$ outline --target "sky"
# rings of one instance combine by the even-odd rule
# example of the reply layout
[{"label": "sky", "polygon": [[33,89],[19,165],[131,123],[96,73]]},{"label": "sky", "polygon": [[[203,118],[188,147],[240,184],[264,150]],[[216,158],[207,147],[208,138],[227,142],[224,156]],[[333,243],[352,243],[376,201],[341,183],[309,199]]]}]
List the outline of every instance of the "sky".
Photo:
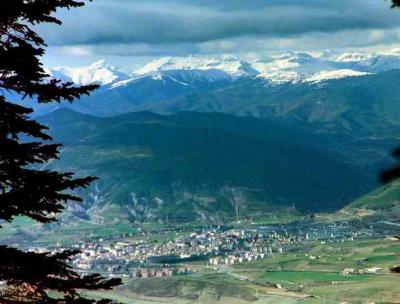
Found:
[{"label": "sky", "polygon": [[388,52],[400,49],[400,10],[391,10],[389,1],[381,0],[94,0],[82,8],[59,11],[58,16],[63,22],[63,26],[51,25],[41,25],[36,27],[50,45],[44,60],[48,66],[76,66],[89,64],[97,60],[104,59],[118,66],[138,66],[152,59],[164,56],[210,55],[231,54],[244,58],[253,57],[261,58],[273,54],[295,51],[334,52],[356,51],[379,52]]}]

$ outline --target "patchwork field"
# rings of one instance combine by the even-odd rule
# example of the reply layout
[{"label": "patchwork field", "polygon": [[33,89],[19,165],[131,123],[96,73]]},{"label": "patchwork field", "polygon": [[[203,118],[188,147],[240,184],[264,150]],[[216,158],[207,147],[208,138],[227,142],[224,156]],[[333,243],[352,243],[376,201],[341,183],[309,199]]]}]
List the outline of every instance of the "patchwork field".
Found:
[{"label": "patchwork field", "polygon": [[[306,253],[291,253],[282,255],[278,257],[235,266],[235,271],[255,281],[276,284],[282,288],[312,295],[312,299],[304,300],[304,303],[314,303],[314,299],[321,299],[327,303],[400,303],[400,275],[391,273],[390,269],[396,265],[400,265],[400,242],[385,240],[373,240],[371,241],[364,241],[328,244],[314,244]],[[342,272],[346,269],[350,274],[346,275]]]},{"label": "patchwork field", "polygon": [[[124,285],[109,293],[90,293],[90,297],[109,297],[118,302],[128,304],[134,303],[141,304],[171,303],[186,304],[190,303],[209,304],[215,303],[238,304],[252,303],[257,304],[308,304],[325,303],[329,304],[348,303],[400,303],[400,275],[392,273],[390,269],[396,265],[400,265],[400,242],[391,240],[366,240],[352,242],[327,244],[313,243],[306,251],[282,254],[272,258],[247,263],[228,266],[224,265],[216,267],[203,267],[198,263],[195,268],[199,271],[194,275],[166,278],[155,278],[127,280]],[[344,269],[350,269],[354,274],[343,274]]]}]

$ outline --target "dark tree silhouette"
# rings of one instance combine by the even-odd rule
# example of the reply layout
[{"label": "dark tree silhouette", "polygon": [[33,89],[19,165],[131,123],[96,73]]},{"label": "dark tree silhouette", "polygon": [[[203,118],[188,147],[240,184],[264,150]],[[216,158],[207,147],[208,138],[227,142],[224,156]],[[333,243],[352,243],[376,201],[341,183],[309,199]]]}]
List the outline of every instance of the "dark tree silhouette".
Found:
[{"label": "dark tree silhouette", "polygon": [[[396,179],[400,178],[400,148],[398,148],[392,152],[393,157],[396,158],[399,162],[399,164],[395,165],[393,168],[383,171],[380,176],[382,182],[384,183],[388,183]],[[400,7],[400,0],[392,0],[392,8]]]},{"label": "dark tree silhouette", "polygon": [[[385,171],[381,173],[381,181],[384,183],[388,183],[396,179],[400,178],[400,164],[398,164],[392,168]],[[399,162],[400,160],[400,148],[395,150],[394,150],[392,154],[394,158],[396,158]]]},{"label": "dark tree silhouette", "polygon": [[[397,164],[392,168],[382,172],[380,176],[382,182],[384,183],[388,183],[392,181],[400,178],[400,163]],[[400,147],[392,152],[393,157],[397,159],[400,162]],[[392,0],[392,8],[395,8],[400,7],[400,0]],[[396,273],[400,273],[400,266],[396,266],[391,268],[391,272]]]},{"label": "dark tree silhouette", "polygon": [[393,9],[395,7],[400,7],[400,0],[392,0],[392,5]]},{"label": "dark tree silhouette", "polygon": [[[47,128],[29,117],[33,110],[15,104],[6,100],[5,93],[12,92],[24,97],[30,97],[41,103],[58,102],[63,100],[72,101],[84,94],[88,94],[98,86],[87,86],[77,87],[70,83],[65,83],[52,77],[46,73],[40,60],[46,46],[45,42],[33,29],[33,24],[48,23],[62,24],[53,14],[60,8],[68,9],[85,5],[82,1],[64,0],[0,0],[0,220],[10,222],[17,216],[23,215],[42,223],[48,223],[56,220],[55,215],[61,212],[69,201],[82,201],[71,190],[81,187],[87,187],[95,178],[74,178],[72,173],[64,173],[36,169],[38,165],[57,158],[59,145],[50,144],[51,137],[46,134]],[[78,290],[87,290],[110,289],[122,282],[118,279],[107,280],[98,275],[79,275],[69,265],[69,260],[78,251],[66,251],[59,253],[43,253],[27,252],[6,246],[0,246],[0,303],[109,303],[105,300],[97,302],[80,297]]]}]

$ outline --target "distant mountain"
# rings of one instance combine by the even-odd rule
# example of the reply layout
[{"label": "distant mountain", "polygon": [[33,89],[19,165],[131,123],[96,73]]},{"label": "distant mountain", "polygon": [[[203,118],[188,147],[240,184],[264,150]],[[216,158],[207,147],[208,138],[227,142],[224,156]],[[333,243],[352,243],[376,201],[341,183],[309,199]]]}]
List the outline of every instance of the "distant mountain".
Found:
[{"label": "distant mountain", "polygon": [[60,67],[48,69],[48,71],[52,76],[56,77],[65,81],[69,81],[81,85],[96,84],[103,85],[107,85],[121,81],[126,80],[130,78],[127,74],[117,70],[115,67],[108,64],[103,60],[96,62],[89,66],[85,67]]},{"label": "distant mountain", "polygon": [[219,223],[236,219],[251,219],[279,213],[336,210],[371,188],[372,181],[362,168],[349,162],[340,154],[328,150],[324,139],[304,133],[299,130],[278,126],[256,118],[241,118],[224,114],[183,112],[175,115],[166,116],[145,112],[132,113],[116,117],[102,118],[89,116],[66,110],[58,110],[41,118],[41,122],[50,125],[53,137],[64,144],[61,160],[49,165],[54,168],[77,171],[81,174],[92,174],[102,178],[87,192],[83,193],[86,198],[84,205],[71,205],[68,214],[96,221],[110,222],[123,220],[135,222],[180,222],[195,221]]},{"label": "distant mountain", "polygon": [[[221,72],[220,77],[235,79],[254,77],[263,78],[272,84],[293,83],[310,83],[321,82],[333,79],[361,76],[376,73],[380,73],[396,69],[400,69],[400,56],[396,55],[383,55],[381,54],[371,55],[359,53],[349,53],[332,56],[317,56],[310,53],[293,52],[285,54],[273,56],[266,59],[241,60],[234,56],[208,57],[166,57],[155,60],[147,64],[138,70],[134,71],[133,75],[150,75],[168,73],[184,74],[189,71],[201,71],[203,76],[209,73],[210,75],[216,71]],[[220,79],[221,78],[210,77],[210,80]]]},{"label": "distant mountain", "polygon": [[[377,173],[389,163],[391,149],[399,144],[398,139],[400,132],[400,88],[397,84],[400,77],[400,70],[396,69],[397,56],[382,55],[345,54],[339,55],[328,54],[317,56],[305,53],[292,53],[273,57],[263,61],[251,61],[251,68],[244,62],[234,57],[211,58],[195,57],[161,59],[130,75],[119,75],[116,70],[105,63],[101,62],[76,72],[80,79],[102,79],[106,82],[89,97],[85,97],[72,105],[67,103],[43,105],[36,108],[36,115],[43,115],[61,108],[66,108],[83,113],[99,116],[116,116],[131,112],[151,111],[161,114],[174,114],[184,111],[211,113],[218,112],[243,117],[255,117],[263,119],[265,123],[302,132],[302,138],[318,136],[325,139],[328,143],[325,149],[340,155],[343,161],[363,168],[363,173],[369,181],[376,179]],[[261,74],[277,72],[272,82]],[[295,81],[287,81],[292,76],[300,77]],[[33,105],[31,101],[25,99],[24,104]],[[114,75],[109,77],[98,75]],[[308,80],[304,81],[306,74]],[[254,75],[254,71],[260,74]]]},{"label": "distant mountain", "polygon": [[231,80],[221,78],[220,80],[211,82],[207,79],[198,76],[199,74],[192,78],[190,83],[181,76],[166,74],[160,75],[149,75],[141,76],[102,87],[92,93],[90,97],[85,96],[78,102],[73,104],[65,103],[61,104],[61,107],[67,108],[84,113],[100,116],[109,116],[118,115],[138,110],[141,107],[145,106],[156,105],[161,101],[168,100],[175,97],[198,93],[199,94],[231,84]]},{"label": "distant mountain", "polygon": [[[166,57],[155,60],[134,72],[135,75],[148,75],[167,72],[169,74],[173,73],[184,75],[187,71],[190,76],[196,73],[204,75],[210,75],[209,80],[211,81],[230,78],[235,79],[243,77],[252,77],[257,75],[260,73],[255,69],[254,69],[250,63],[239,59],[233,56],[222,56],[221,58],[203,57],[194,57]],[[215,76],[216,71],[219,71],[219,78]]]},{"label": "distant mountain", "polygon": [[[323,73],[317,74],[309,83],[269,84],[262,78],[241,78],[233,81],[224,77],[215,82],[199,76],[198,71],[190,71],[186,74],[172,76],[168,74],[146,75],[101,87],[89,97],[83,97],[80,101],[73,104],[66,103],[36,107],[38,115],[48,113],[58,108],[67,108],[87,114],[99,116],[113,116],[135,111],[147,110],[163,114],[176,113],[180,111],[221,112],[241,116],[253,116],[285,125],[295,125],[318,133],[341,134],[358,138],[395,138],[399,135],[400,123],[398,115],[400,108],[400,89],[397,84],[400,76],[400,70],[392,70],[387,72],[360,76],[343,78],[335,72],[326,72],[330,78],[340,78],[322,81],[327,76]],[[183,76],[187,76],[194,72],[191,82]],[[34,103],[27,101],[26,105],[30,106]]]},{"label": "distant mountain", "polygon": [[358,70],[356,66],[352,64],[321,57],[317,57],[307,53],[289,53],[276,56],[274,56],[266,60],[258,60],[253,62],[253,66],[260,72],[257,78],[262,78],[271,84],[305,83],[313,83],[325,81],[332,79],[336,79],[349,77],[362,76],[367,74],[367,72]]},{"label": "distant mountain", "polygon": [[[301,131],[308,136],[320,136],[327,139],[329,150],[339,154],[348,162],[362,167],[367,179],[376,181],[378,172],[390,162],[390,150],[399,145],[398,136],[400,132],[400,88],[397,84],[400,77],[400,70],[395,70],[361,76],[341,78],[333,69],[328,78],[340,78],[321,81],[324,72],[316,75],[312,82],[271,83],[260,76],[235,78],[220,70],[207,70],[207,66],[212,66],[211,61],[197,62],[191,70],[185,64],[189,65],[190,60],[178,63],[187,70],[177,70],[176,60],[165,60],[164,65],[159,62],[153,73],[141,75],[104,85],[89,97],[85,97],[73,104],[50,104],[36,107],[36,115],[43,115],[61,108],[66,108],[96,116],[116,116],[135,111],[150,111],[162,114],[175,114],[183,111],[200,112],[218,112],[243,117],[251,116],[263,119],[267,123]],[[275,59],[275,63],[282,67],[295,66],[313,66],[313,61],[324,62],[328,60],[305,54],[289,54]],[[353,57],[339,59],[347,64],[355,62]],[[231,57],[227,62],[235,66],[237,62]],[[371,60],[357,55],[359,62]],[[24,104],[29,106],[34,104],[27,99]],[[172,68],[160,67],[165,65]]]},{"label": "distant mountain", "polygon": [[68,80],[78,84],[89,84],[94,83],[104,85],[122,85],[139,77],[147,76],[160,77],[166,76],[178,78],[185,83],[190,84],[195,80],[208,81],[235,80],[243,78],[252,78],[256,77],[263,78],[272,83],[296,83],[301,82],[305,83],[350,77],[361,76],[371,73],[380,73],[395,69],[400,69],[400,56],[394,55],[372,55],[356,53],[346,53],[333,56],[317,56],[309,53],[293,52],[262,59],[244,60],[228,55],[212,57],[201,56],[177,57],[162,57],[150,62],[128,74],[123,72],[102,60],[85,67],[61,67],[49,69],[51,74],[64,80]]},{"label": "distant mountain", "polygon": [[400,56],[396,55],[369,55],[369,56],[355,53],[357,54],[344,54],[337,58],[336,61],[344,64],[348,66],[348,68],[352,68],[359,71],[363,71],[373,73],[380,73],[396,69],[400,69]]},{"label": "distant mountain", "polygon": [[103,60],[86,67],[75,68],[67,67],[62,67],[50,69],[53,75],[64,79],[68,79],[78,84],[86,84],[95,83],[103,85],[107,85],[134,79],[140,76],[157,76],[168,75],[172,77],[176,75],[187,83],[191,83],[193,78],[199,78],[210,81],[231,80],[256,76],[266,79],[272,83],[313,82],[317,79],[321,81],[349,77],[361,76],[371,73],[380,73],[395,69],[400,69],[400,56],[394,55],[371,55],[359,53],[346,53],[333,56],[317,56],[309,53],[293,52],[263,59],[243,60],[237,57],[228,55],[213,57],[192,56],[186,57],[164,57],[154,60],[135,70],[129,75],[108,64]]},{"label": "distant mountain", "polygon": [[308,84],[300,83],[269,86],[261,79],[246,79],[240,80],[230,85],[200,93],[188,94],[151,104],[143,104],[137,109],[154,111],[160,113],[175,113],[181,111],[214,112],[222,112],[242,116],[254,116],[286,125],[293,125],[320,133],[348,135],[357,138],[378,138],[397,137],[400,130],[400,88],[397,84],[400,77],[400,70],[392,70],[384,73],[326,81],[322,83]]},{"label": "distant mountain", "polygon": [[[38,115],[46,114],[58,108],[67,108],[92,115],[103,116],[111,116],[137,111],[148,110],[164,113],[173,113],[183,110],[206,111],[219,111],[241,115],[252,115],[265,118],[268,111],[276,112],[276,116],[292,114],[302,106],[336,117],[338,110],[326,109],[326,105],[330,107],[337,101],[333,97],[340,95],[340,103],[353,102],[353,94],[363,95],[364,90],[370,91],[378,85],[381,90],[374,93],[374,100],[387,99],[388,90],[392,90],[394,83],[386,86],[390,73],[396,74],[400,67],[400,57],[392,55],[343,54],[337,55],[327,54],[318,56],[307,53],[290,53],[259,60],[244,61],[233,56],[209,57],[168,57],[155,60],[134,71],[129,75],[102,61],[86,67],[74,68],[67,67],[50,69],[49,72],[56,77],[79,84],[97,83],[102,87],[89,97],[83,97],[80,103],[39,106],[29,100],[22,103],[35,108]],[[316,114],[317,118],[308,116],[310,122],[314,122],[320,115]],[[271,106],[281,108],[271,110]],[[354,84],[356,88],[348,90]],[[320,98],[329,100],[324,102]]]}]

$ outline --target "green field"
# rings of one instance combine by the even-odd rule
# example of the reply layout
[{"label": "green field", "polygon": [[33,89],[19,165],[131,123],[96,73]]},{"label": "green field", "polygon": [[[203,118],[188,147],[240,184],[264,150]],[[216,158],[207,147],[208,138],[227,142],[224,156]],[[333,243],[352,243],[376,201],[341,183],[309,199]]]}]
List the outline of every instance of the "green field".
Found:
[{"label": "green field", "polygon": [[[320,303],[331,304],[400,303],[400,276],[389,271],[395,265],[400,265],[400,242],[384,240],[366,240],[361,241],[327,244],[314,243],[303,253],[286,253],[270,258],[247,263],[219,267],[213,270],[198,264],[194,264],[198,271],[195,275],[167,278],[138,279],[126,281],[126,284],[109,293],[89,293],[93,297],[107,296],[124,304],[154,304],[158,303],[199,304],[245,304],[249,303],[260,304],[316,304]],[[345,275],[340,272],[345,268],[366,269],[370,267],[378,267],[383,269],[375,274],[364,274]],[[310,260],[310,256],[318,258]]]},{"label": "green field", "polygon": [[[236,272],[246,276],[256,281],[278,284],[285,288],[314,296],[314,298],[301,301],[301,303],[321,303],[316,300],[325,299],[326,303],[366,303],[370,301],[376,303],[399,303],[400,299],[400,275],[391,273],[390,268],[396,265],[400,265],[400,242],[381,240],[351,242],[328,244],[315,244],[308,248],[307,253],[293,253],[285,254],[272,258],[234,266]],[[340,273],[346,268],[353,268],[360,271],[376,266],[383,269],[375,274],[366,274],[344,275]],[[317,257],[310,260],[310,256]]]},{"label": "green field", "polygon": [[347,276],[336,273],[316,271],[268,271],[263,273],[259,278],[268,282],[286,283],[287,282],[302,283],[300,284],[311,282],[322,282],[345,281],[362,281],[370,279],[370,275],[349,275]]},{"label": "green field", "polygon": [[52,227],[37,223],[25,217],[18,217],[11,223],[2,224],[3,226],[0,230],[0,241],[17,239],[19,237],[32,237],[32,241],[37,245],[46,246],[53,246],[57,243],[64,245],[68,245],[75,244],[80,241],[88,241],[96,238],[117,236],[118,237],[129,234],[135,234],[139,229],[130,223],[124,222],[117,223],[111,226],[107,225],[91,223],[86,221],[76,221],[72,224]]},{"label": "green field", "polygon": [[360,208],[373,210],[378,211],[387,211],[399,205],[400,189],[400,181],[395,181],[391,183],[383,186],[361,197],[353,202],[344,209],[348,210]]}]

